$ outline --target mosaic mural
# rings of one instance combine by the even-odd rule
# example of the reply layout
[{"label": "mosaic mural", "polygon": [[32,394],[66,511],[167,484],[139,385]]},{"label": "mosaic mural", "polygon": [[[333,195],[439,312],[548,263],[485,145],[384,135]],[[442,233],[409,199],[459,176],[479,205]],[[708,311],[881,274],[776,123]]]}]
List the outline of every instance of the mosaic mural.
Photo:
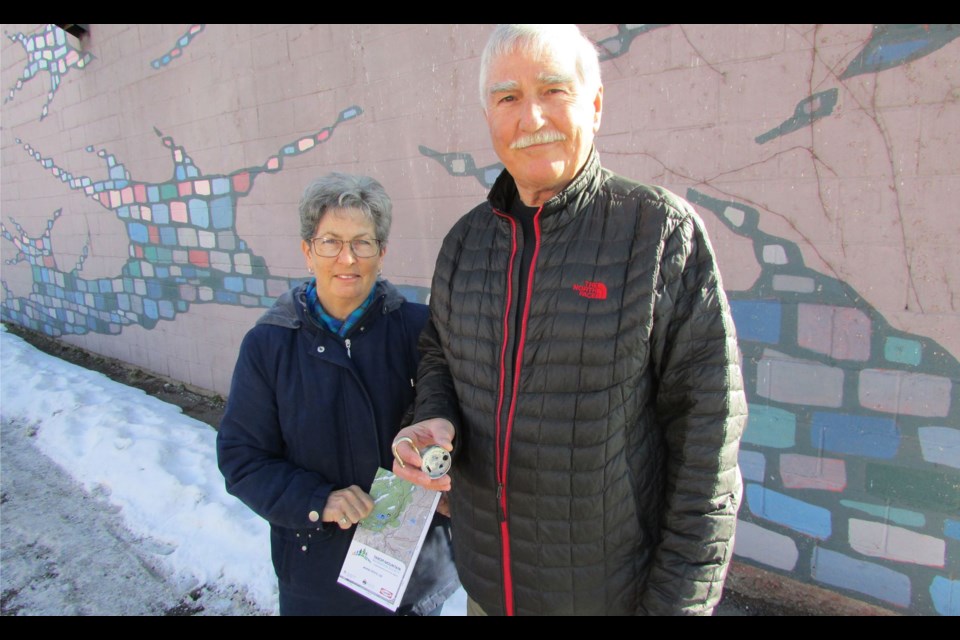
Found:
[{"label": "mosaic mural", "polygon": [[[734,197],[704,179],[678,172],[694,186],[684,193],[705,218],[714,218],[752,250],[760,274],[748,289],[728,291],[742,350],[751,417],[739,455],[746,486],[735,553],[741,561],[910,613],[960,616],[960,362],[935,340],[899,329],[838,273],[826,260],[817,270],[805,264],[801,249],[817,248],[815,242],[793,226],[803,245],[763,230],[764,216],[787,217],[738,194]],[[254,253],[236,231],[237,202],[251,193],[257,175],[282,171],[285,157],[300,155],[329,140],[337,126],[363,114],[357,105],[342,110],[335,123],[307,136],[280,135],[279,140],[297,138],[261,164],[222,174],[205,174],[174,139],[154,129],[174,164],[171,178],[156,183],[134,179],[121,160],[104,148],[85,147],[102,160],[104,176],[77,176],[18,137],[15,142],[54,178],[122,220],[129,245],[120,274],[108,278],[83,277],[92,237],[68,265],[51,244],[51,234],[64,209],[43,214],[43,231],[31,236],[18,221],[34,214],[7,203],[0,235],[16,252],[5,263],[29,265],[31,293],[16,296],[4,280],[0,317],[51,335],[96,333],[116,336],[129,324],[151,329],[204,302],[265,308],[293,281],[272,274],[266,259]],[[868,38],[864,25],[843,63],[832,67],[820,85],[804,77],[795,96],[778,104],[777,115],[758,128],[751,119],[736,133],[752,151],[766,155],[779,138],[800,132],[821,121],[836,122],[845,79],[889,70],[937,51],[960,35],[957,25],[874,25]],[[4,103],[41,71],[50,73],[51,83],[41,114],[42,121],[65,72],[87,65],[94,57],[72,48],[61,30],[51,25],[32,35],[7,35],[25,49],[28,63]],[[473,155],[449,148],[441,141],[418,145],[419,156],[440,164],[451,178],[466,178],[488,190],[504,167],[498,162],[478,167]],[[596,39],[603,61],[625,56],[638,37],[666,27],[683,30],[680,25],[618,25],[613,36]],[[163,81],[190,65],[170,66],[206,27],[191,24],[150,67],[167,72],[146,75]],[[430,291],[425,286],[399,285],[406,297],[425,302]],[[379,105],[378,122],[389,121],[392,106],[387,97]],[[417,183],[413,198],[435,186],[404,174],[403,180]],[[163,43],[138,62],[138,68],[170,43]],[[256,81],[269,80],[264,61]],[[268,44],[272,33],[264,30],[256,34]],[[279,94],[287,85],[278,81],[271,85]],[[19,134],[40,145],[33,132]]]},{"label": "mosaic mural", "polygon": [[931,53],[942,47],[960,35],[960,25],[950,24],[931,25],[911,24],[896,25],[892,24],[879,24],[874,26],[871,38],[864,48],[839,77],[844,79],[862,74],[882,71],[918,59]]},{"label": "mosaic mural", "polygon": [[[948,24],[942,25],[898,25],[880,24],[874,25],[871,38],[838,78],[842,80],[861,74],[877,72],[896,67],[932,53],[960,35],[960,26]],[[809,125],[815,121],[831,114],[837,103],[838,89],[832,88],[812,95],[799,102],[793,115],[777,127],[756,137],[754,142],[761,144]]]},{"label": "mosaic mural", "polygon": [[206,24],[194,24],[177,40],[173,48],[162,56],[151,61],[151,65],[154,69],[158,69],[169,64],[173,60],[179,57],[182,53],[184,48],[191,43],[195,36],[204,30]]},{"label": "mosaic mural", "polygon": [[259,166],[243,168],[228,174],[204,174],[180,144],[156,131],[171,154],[174,170],[171,179],[157,184],[133,179],[123,164],[105,150],[85,149],[102,157],[108,177],[98,180],[69,173],[26,143],[23,149],[71,190],[80,191],[124,222],[129,240],[129,260],[116,278],[83,279],[81,262],[70,270],[58,269],[50,243],[50,231],[61,210],[54,213],[41,237],[31,238],[16,224],[16,236],[0,223],[0,234],[17,248],[17,255],[6,263],[28,262],[32,268],[33,291],[27,298],[13,296],[5,282],[0,318],[52,335],[96,333],[117,334],[129,323],[152,329],[159,320],[171,320],[194,304],[208,302],[266,308],[291,285],[291,279],[272,276],[263,259],[254,254],[236,232],[236,203],[251,191],[258,174],[280,172],[286,157],[299,155],[330,139],[338,125],[362,115],[361,107],[353,106],[343,110],[334,124],[290,143]]},{"label": "mosaic mural", "polygon": [[68,73],[72,68],[82,69],[93,60],[92,54],[80,51],[71,45],[65,31],[50,23],[42,32],[28,35],[19,32],[13,35],[4,33],[11,41],[20,43],[27,55],[27,63],[22,72],[21,77],[10,90],[4,102],[13,100],[16,92],[22,89],[24,84],[44,71],[50,75],[50,87],[41,110],[41,121],[48,115],[49,106],[61,82],[62,76]]},{"label": "mosaic mural", "polygon": [[445,153],[433,150],[420,144],[419,150],[422,155],[435,160],[443,166],[451,176],[460,177],[473,177],[483,186],[488,189],[492,187],[497,177],[505,166],[498,162],[482,167],[476,167],[475,161],[469,153],[453,152]]},{"label": "mosaic mural", "polygon": [[737,536],[737,556],[902,607],[912,606],[946,615],[958,615],[960,558],[947,555],[947,539],[958,539],[960,499],[960,392],[955,381],[960,379],[960,362],[934,341],[895,330],[847,284],[806,267],[797,245],[759,230],[759,211],[742,203],[719,200],[692,189],[685,196],[703,214],[712,213],[734,233],[750,239],[762,273],[751,290],[728,292],[742,352],[750,416],[741,447],[740,462],[746,488]]},{"label": "mosaic mural", "polygon": [[601,62],[618,57],[627,53],[633,40],[638,36],[654,29],[667,26],[666,24],[618,24],[617,29],[618,33],[614,36],[601,40],[596,43],[600,52],[599,58]]}]

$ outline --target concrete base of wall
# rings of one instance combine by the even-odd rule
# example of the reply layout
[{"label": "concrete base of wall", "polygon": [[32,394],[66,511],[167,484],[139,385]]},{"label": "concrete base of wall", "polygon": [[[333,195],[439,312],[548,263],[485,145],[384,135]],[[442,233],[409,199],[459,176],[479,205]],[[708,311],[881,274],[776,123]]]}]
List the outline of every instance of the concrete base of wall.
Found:
[{"label": "concrete base of wall", "polygon": [[738,594],[779,606],[808,615],[823,616],[897,616],[902,614],[882,607],[860,601],[823,588],[738,562],[733,562],[730,568],[725,588]]}]

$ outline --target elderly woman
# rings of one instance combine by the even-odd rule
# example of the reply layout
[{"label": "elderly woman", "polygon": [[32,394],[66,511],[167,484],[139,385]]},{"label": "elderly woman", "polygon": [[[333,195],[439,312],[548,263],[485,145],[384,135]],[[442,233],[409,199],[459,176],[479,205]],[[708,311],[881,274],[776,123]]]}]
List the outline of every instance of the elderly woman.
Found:
[{"label": "elderly woman", "polygon": [[[392,203],[381,185],[372,178],[333,173],[312,182],[300,202],[301,250],[313,278],[282,295],[243,339],[217,441],[218,459],[228,490],[271,524],[272,560],[278,577],[281,615],[388,615],[392,612],[336,583],[357,522],[370,513],[374,505],[368,493],[378,467],[392,466],[391,444],[415,393],[413,386],[418,364],[417,340],[429,312],[424,305],[408,303],[390,283],[380,278],[392,216]],[[444,599],[459,587],[452,560],[447,517],[436,515],[398,613],[418,615],[437,614]]]}]

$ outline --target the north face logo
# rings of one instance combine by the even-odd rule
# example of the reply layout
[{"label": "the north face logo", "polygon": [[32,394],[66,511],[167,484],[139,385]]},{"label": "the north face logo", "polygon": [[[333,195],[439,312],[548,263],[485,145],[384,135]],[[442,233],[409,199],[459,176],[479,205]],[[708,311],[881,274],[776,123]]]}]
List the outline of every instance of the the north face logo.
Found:
[{"label": "the north face logo", "polygon": [[607,288],[605,284],[600,282],[585,281],[583,285],[574,284],[573,289],[579,293],[579,295],[585,298],[592,299],[605,300],[607,297]]}]

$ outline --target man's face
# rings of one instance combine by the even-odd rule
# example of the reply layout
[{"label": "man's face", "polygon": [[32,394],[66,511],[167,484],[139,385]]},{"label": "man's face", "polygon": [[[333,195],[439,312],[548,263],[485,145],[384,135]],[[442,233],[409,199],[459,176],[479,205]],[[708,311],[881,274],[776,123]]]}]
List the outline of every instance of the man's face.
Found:
[{"label": "man's face", "polygon": [[558,54],[548,51],[538,57],[534,54],[519,50],[499,56],[491,62],[486,82],[487,88],[486,117],[495,151],[515,180],[522,199],[527,206],[537,206],[559,192],[570,183],[587,159],[600,124],[602,107],[602,86],[594,90],[584,86],[577,76],[573,55]]}]

